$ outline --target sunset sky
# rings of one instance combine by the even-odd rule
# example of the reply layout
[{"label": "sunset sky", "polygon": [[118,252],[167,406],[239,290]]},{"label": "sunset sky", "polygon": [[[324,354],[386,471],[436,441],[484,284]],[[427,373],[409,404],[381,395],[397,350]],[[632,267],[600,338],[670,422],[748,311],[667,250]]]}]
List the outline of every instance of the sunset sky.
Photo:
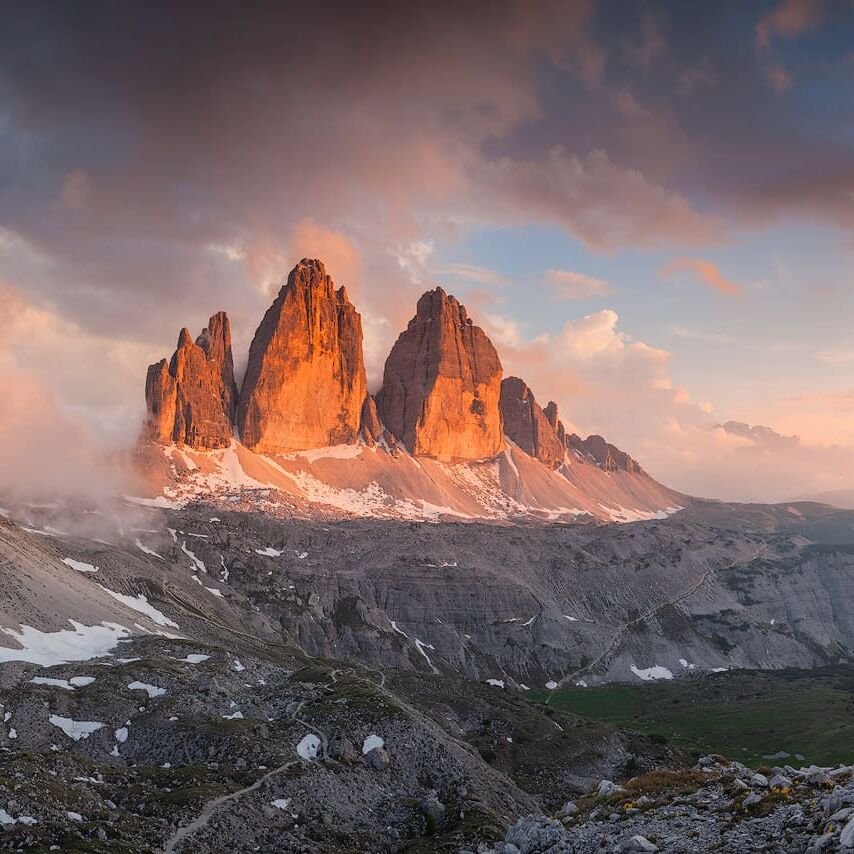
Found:
[{"label": "sunset sky", "polygon": [[[114,446],[133,439],[143,415],[145,366],[171,352],[181,325],[197,333],[215,310],[231,315],[239,368],[260,317],[289,269],[301,256],[320,256],[362,313],[369,378],[375,391],[386,355],[422,291],[438,283],[457,295],[499,348],[506,372],[523,376],[542,403],[556,398],[565,421],[581,433],[599,432],[634,455],[658,480],[695,494],[734,499],[781,500],[854,486],[854,2],[807,0],[731,3],[652,2],[422,3],[4,3],[0,39],[0,400],[0,440],[32,432],[31,419],[65,425],[59,435]],[[732,420],[773,430],[724,430],[716,425]]]}]

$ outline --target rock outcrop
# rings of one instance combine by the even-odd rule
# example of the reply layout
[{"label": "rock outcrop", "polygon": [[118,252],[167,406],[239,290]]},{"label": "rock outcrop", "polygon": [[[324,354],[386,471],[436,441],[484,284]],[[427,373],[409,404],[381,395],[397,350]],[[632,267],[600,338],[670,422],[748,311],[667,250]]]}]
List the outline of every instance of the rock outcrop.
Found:
[{"label": "rock outcrop", "polygon": [[336,289],[320,260],[303,259],[295,267],[259,326],[252,342],[237,413],[237,421],[243,443],[260,453],[282,453],[357,441],[367,389],[362,350],[362,330],[360,316],[350,301],[344,288]]},{"label": "rock outcrop", "polygon": [[361,435],[363,440],[368,444],[374,444],[382,438],[384,430],[378,414],[375,400],[369,393],[365,398],[362,409],[361,418]]},{"label": "rock outcrop", "polygon": [[462,305],[439,287],[422,295],[418,302],[416,314],[396,342],[386,362],[382,389],[376,398],[379,414],[387,430],[413,454],[448,461],[474,460],[495,457],[504,447],[499,408],[502,367],[496,350],[483,331],[472,323]]},{"label": "rock outcrop", "polygon": [[[555,427],[539,405],[529,387],[518,377],[509,377],[502,380],[500,395],[500,409],[505,435],[522,450],[551,468],[557,468],[564,460],[566,452],[565,444],[559,439]],[[557,409],[555,403],[550,403],[554,408],[555,418]]]},{"label": "rock outcrop", "polygon": [[612,444],[607,442],[602,436],[594,434],[585,439],[573,433],[568,435],[567,442],[568,447],[596,463],[599,467],[606,471],[625,471],[632,474],[647,475],[641,467],[632,457]]},{"label": "rock outcrop", "polygon": [[180,332],[177,348],[168,364],[165,359],[149,367],[146,381],[147,435],[156,442],[184,444],[196,449],[213,449],[227,447],[233,438],[233,424],[237,392],[233,371],[230,326],[226,312],[219,312],[211,317],[206,327],[194,342],[186,328]]},{"label": "rock outcrop", "polygon": [[559,417],[558,406],[555,401],[549,401],[544,411],[545,416],[558,438],[562,445],[566,446],[566,434],[564,426]]}]

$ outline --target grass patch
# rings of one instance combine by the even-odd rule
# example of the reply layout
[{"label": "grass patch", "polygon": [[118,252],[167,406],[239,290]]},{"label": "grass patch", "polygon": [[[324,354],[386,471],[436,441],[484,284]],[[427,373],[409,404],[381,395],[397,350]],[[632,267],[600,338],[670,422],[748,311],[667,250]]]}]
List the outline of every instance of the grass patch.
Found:
[{"label": "grass patch", "polygon": [[796,765],[795,754],[802,754],[807,762],[830,765],[854,762],[854,668],[848,665],[811,671],[739,671],[659,684],[616,684],[587,689],[569,688],[548,692],[531,692],[530,700],[543,701],[548,697],[550,706],[646,734],[661,736],[696,753],[718,753],[756,767],[778,751],[788,752]]}]

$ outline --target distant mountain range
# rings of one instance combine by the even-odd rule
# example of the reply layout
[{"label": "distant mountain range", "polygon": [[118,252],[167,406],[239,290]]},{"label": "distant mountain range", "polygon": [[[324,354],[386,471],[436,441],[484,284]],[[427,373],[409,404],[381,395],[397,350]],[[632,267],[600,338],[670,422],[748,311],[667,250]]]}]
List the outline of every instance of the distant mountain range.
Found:
[{"label": "distant mountain range", "polygon": [[149,366],[146,382],[147,419],[139,459],[147,497],[175,503],[201,497],[232,502],[262,500],[272,512],[424,518],[440,517],[573,519],[582,516],[618,522],[665,516],[682,506],[683,497],[653,480],[630,455],[595,434],[584,439],[566,430],[553,400],[543,408],[522,378],[504,376],[499,354],[483,330],[474,324],[458,300],[438,287],[421,295],[413,317],[394,345],[385,364],[382,388],[373,396],[368,392],[362,345],[361,319],[343,287],[337,289],[319,259],[304,259],[295,266],[255,332],[243,381],[239,389],[234,376],[230,326],[226,312],[215,313],[196,340],[183,328],[173,357]]}]

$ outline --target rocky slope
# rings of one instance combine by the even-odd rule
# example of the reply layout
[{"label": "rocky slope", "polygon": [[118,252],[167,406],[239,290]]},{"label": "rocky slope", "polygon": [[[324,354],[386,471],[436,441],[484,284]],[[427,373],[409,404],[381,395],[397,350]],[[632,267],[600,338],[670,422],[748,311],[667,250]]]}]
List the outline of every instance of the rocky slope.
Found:
[{"label": "rocky slope", "polygon": [[265,453],[280,453],[356,442],[367,390],[362,351],[362,331],[360,317],[343,287],[336,289],[320,260],[303,259],[293,270],[257,330],[251,345],[237,413],[237,422],[243,442],[249,447]]},{"label": "rocky slope", "polygon": [[497,352],[483,331],[472,323],[464,307],[440,287],[419,298],[416,313],[396,342],[386,362],[382,388],[377,396],[378,410],[387,429],[413,454],[447,461],[480,460],[495,457],[504,447],[499,406],[502,368]]},{"label": "rocky slope", "polygon": [[[662,850],[708,850],[709,845],[787,844],[794,851],[843,843],[846,776],[781,767],[792,786],[756,785],[740,766],[731,781],[720,768],[662,778],[657,768],[684,764],[683,753],[656,739],[585,719],[526,697],[560,684],[701,675],[718,667],[778,667],[852,658],[852,514],[809,505],[755,508],[695,503],[672,519],[619,526],[538,526],[300,521],[198,504],[177,511],[122,504],[98,509],[57,501],[26,504],[4,501],[0,524],[0,703],[1,847],[139,851],[472,850],[505,837],[497,851],[530,850],[547,838],[561,851],[610,850],[640,835]],[[602,779],[618,781],[625,789],[596,792]],[[573,820],[551,825],[542,813]]]},{"label": "rocky slope", "polygon": [[568,454],[559,469],[548,468],[512,443],[494,460],[450,463],[409,454],[405,449],[389,445],[382,436],[377,442],[363,425],[360,443],[276,455],[258,454],[235,441],[226,450],[203,452],[171,445],[151,444],[139,449],[137,469],[142,475],[132,490],[135,495],[175,508],[199,501],[266,512],[279,517],[328,518],[373,517],[399,519],[482,519],[502,522],[603,520],[623,522],[666,517],[690,501],[646,476],[624,471],[607,472],[589,457]]},{"label": "rocky slope", "polygon": [[[633,852],[701,852],[707,851],[830,852],[854,850],[854,767],[776,766],[761,774],[721,756],[704,756],[692,770],[661,772],[630,778],[623,786],[603,779],[596,790],[581,800],[567,802],[554,819],[538,815],[521,818],[506,834],[503,841],[476,849],[481,854],[584,854],[599,850],[625,854]],[[474,854],[469,849],[460,854]]]},{"label": "rocky slope", "polygon": [[230,327],[227,314],[220,312],[211,317],[207,326],[194,343],[187,328],[181,330],[176,350],[168,364],[165,359],[149,367],[146,380],[145,393],[148,414],[146,435],[157,442],[182,444],[197,449],[211,449],[227,447],[232,440],[237,390],[234,378]]},{"label": "rocky slope", "polygon": [[146,852],[395,850],[427,839],[442,840],[446,851],[493,836],[508,819],[582,792],[603,775],[621,775],[630,762],[651,768],[681,756],[651,739],[539,707],[454,674],[401,673],[308,657],[298,642],[232,584],[245,560],[266,566],[273,548],[255,549],[228,565],[210,563],[202,530],[167,529],[170,547],[158,549],[153,527],[158,515],[125,507],[121,518],[66,508],[63,522],[72,533],[48,525],[59,507],[13,508],[43,527],[28,529],[0,519],[0,595],[16,609],[3,611],[4,640],[0,645],[0,699],[5,713],[0,726],[0,848]]}]

